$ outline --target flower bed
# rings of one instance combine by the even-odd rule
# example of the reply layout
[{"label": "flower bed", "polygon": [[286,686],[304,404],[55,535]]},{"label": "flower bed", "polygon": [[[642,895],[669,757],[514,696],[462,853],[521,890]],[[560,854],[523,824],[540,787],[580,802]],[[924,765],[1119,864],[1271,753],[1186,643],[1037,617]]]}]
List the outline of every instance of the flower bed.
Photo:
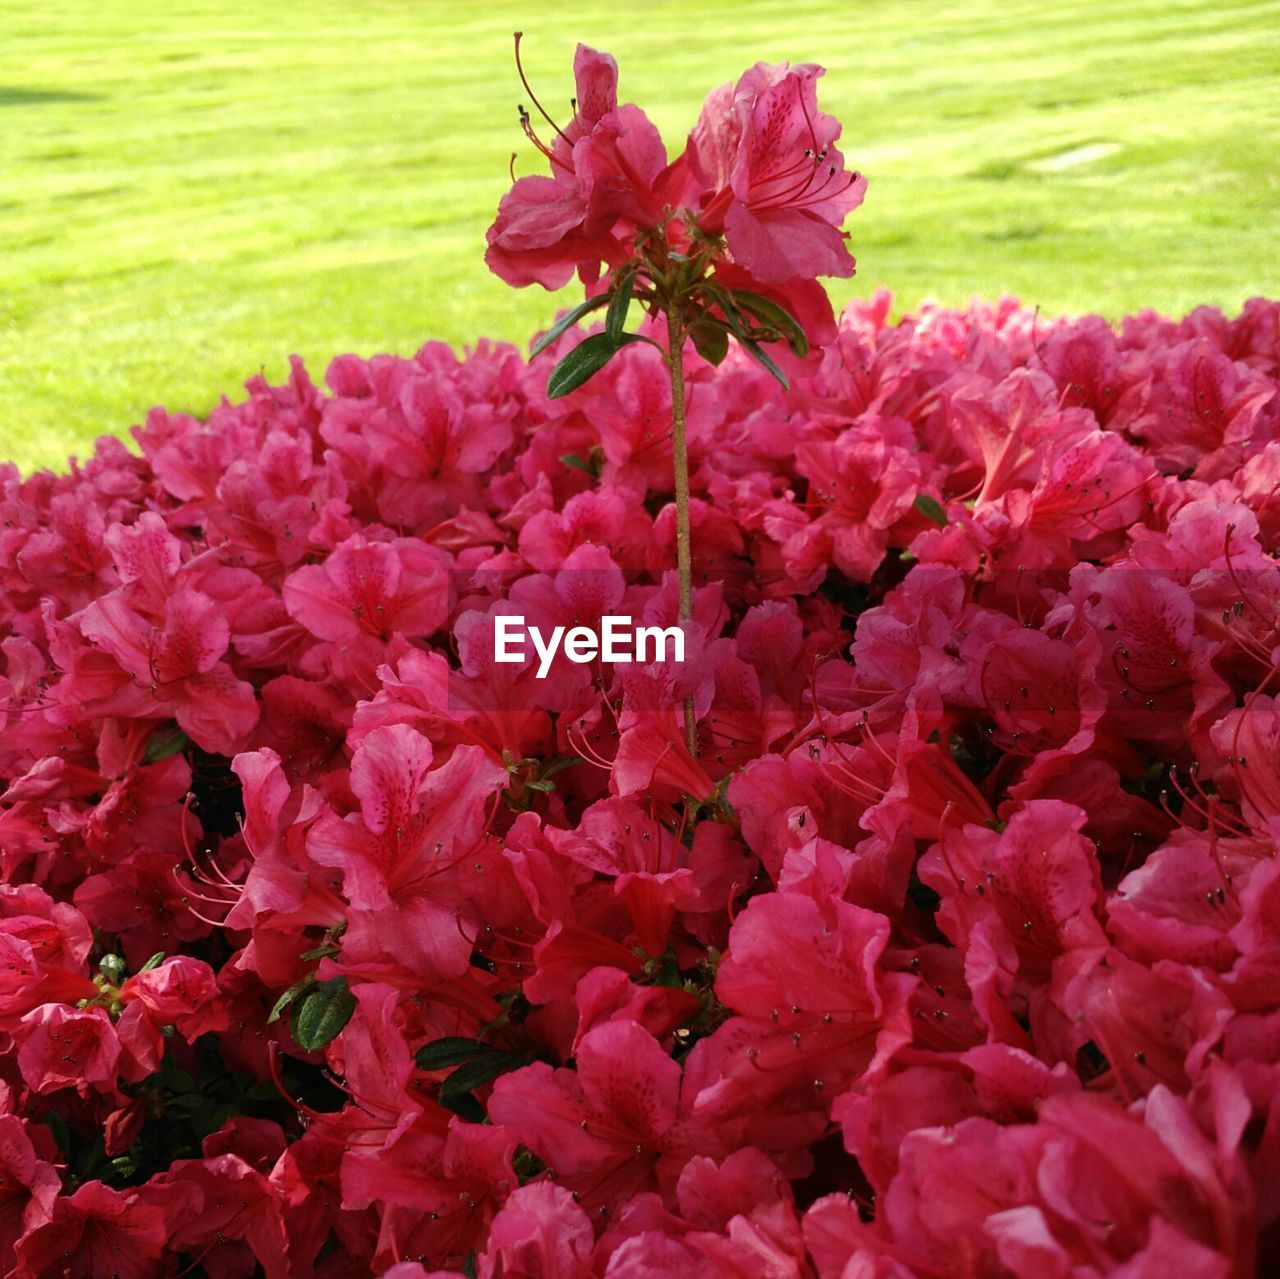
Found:
[{"label": "flower bed", "polygon": [[[622,614],[665,626],[677,616],[667,371],[650,347],[634,344],[568,397],[547,400],[545,368],[506,346],[333,361],[321,392],[298,364],[285,387],[258,380],[203,422],[156,410],[137,434],[141,458],[110,439],[69,475],[3,473],[0,538],[0,868],[0,1128],[0,1273],[240,1276],[473,1273],[485,1276],[1247,1275],[1277,1251],[1280,1079],[1280,706],[1274,681],[1280,612],[1280,305],[1256,299],[1240,314],[1044,322],[1011,302],[921,313],[892,325],[883,295],[848,309],[813,375],[787,389],[737,350],[716,367],[686,352],[695,590],[684,663],[496,663],[493,619],[515,612],[550,629]],[[686,696],[697,706],[696,755],[677,722]]]}]

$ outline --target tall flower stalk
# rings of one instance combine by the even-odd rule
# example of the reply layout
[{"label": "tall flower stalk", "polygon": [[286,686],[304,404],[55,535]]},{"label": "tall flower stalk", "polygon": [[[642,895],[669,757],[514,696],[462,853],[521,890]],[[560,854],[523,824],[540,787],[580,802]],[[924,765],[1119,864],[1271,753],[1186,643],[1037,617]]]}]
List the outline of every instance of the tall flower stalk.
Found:
[{"label": "tall flower stalk", "polygon": [[[685,412],[685,395],[683,365],[684,330],[682,318],[676,305],[669,303],[665,311],[668,338],[666,360],[672,395],[672,434],[679,610],[679,619],[682,624],[692,620],[692,551],[689,504],[690,500]],[[698,751],[696,711],[692,694],[685,697],[683,706],[686,743],[690,755],[696,758]]]},{"label": "tall flower stalk", "polygon": [[[835,142],[841,126],[816,108],[818,67],[756,64],[734,84],[711,93],[681,155],[670,163],[658,132],[637,106],[617,104],[617,66],[610,56],[579,45],[574,64],[576,87],[572,118],[561,127],[542,106],[525,75],[515,34],[517,68],[534,108],[552,134],[544,139],[523,103],[518,109],[521,128],[550,167],[550,173],[516,179],[488,233],[487,264],[511,285],[561,288],[577,273],[589,293],[532,348],[535,356],[592,313],[605,308],[604,329],[586,337],[556,364],[547,384],[551,398],[571,394],[629,345],[644,342],[659,349],[669,376],[680,622],[691,622],[693,597],[685,370],[686,343],[714,366],[725,360],[732,339],[787,387],[786,364],[801,368],[812,350],[835,338],[831,307],[817,275],[851,276],[855,267],[839,225],[864,196],[865,178],[846,170]],[[633,300],[665,326],[665,343],[625,327]],[[684,701],[685,743],[691,757],[699,752],[693,696]],[[781,343],[777,360],[764,348]]]}]

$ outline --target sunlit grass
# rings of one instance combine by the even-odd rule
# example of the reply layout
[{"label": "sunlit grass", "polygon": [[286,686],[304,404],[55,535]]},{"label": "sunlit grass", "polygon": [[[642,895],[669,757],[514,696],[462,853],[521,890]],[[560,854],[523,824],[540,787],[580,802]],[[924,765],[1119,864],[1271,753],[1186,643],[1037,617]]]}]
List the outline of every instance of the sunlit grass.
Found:
[{"label": "sunlit grass", "polygon": [[871,179],[867,203],[849,222],[860,275],[832,290],[838,299],[888,283],[902,304],[1013,292],[1050,312],[1098,310],[1111,317],[1144,306],[1180,313],[1204,301],[1235,309],[1250,294],[1280,292],[1276,247],[1280,192],[1280,4],[993,0],[689,4],[687,0],[531,5],[297,0],[177,5],[151,0],[56,1],[0,10],[0,457],[55,465],[105,431],[122,433],[155,403],[201,413],[259,369],[279,378],[291,351],[304,355],[316,376],[342,350],[411,352],[432,336],[463,344],[485,334],[521,341],[562,302],[538,290],[512,292],[485,272],[482,240],[517,150],[517,172],[537,167],[517,128],[510,30],[525,28],[527,64],[546,103],[568,105],[572,43],[581,38],[619,56],[623,95],[644,105],[676,148],[706,91],[757,59],[821,60],[828,68],[821,101],[844,121],[846,153]]}]

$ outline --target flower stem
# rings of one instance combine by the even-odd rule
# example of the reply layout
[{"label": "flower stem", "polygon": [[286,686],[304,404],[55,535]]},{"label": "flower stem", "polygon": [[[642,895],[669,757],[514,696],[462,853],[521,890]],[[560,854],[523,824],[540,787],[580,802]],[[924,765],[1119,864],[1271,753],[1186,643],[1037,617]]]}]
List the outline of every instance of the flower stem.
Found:
[{"label": "flower stem", "polygon": [[[688,464],[686,436],[683,360],[684,332],[677,304],[669,303],[665,309],[668,333],[667,363],[672,393],[672,434],[675,488],[677,565],[679,586],[679,619],[682,623],[692,619],[692,580]],[[698,752],[695,700],[691,694],[685,698],[683,706],[686,743],[691,756],[696,759]]]}]

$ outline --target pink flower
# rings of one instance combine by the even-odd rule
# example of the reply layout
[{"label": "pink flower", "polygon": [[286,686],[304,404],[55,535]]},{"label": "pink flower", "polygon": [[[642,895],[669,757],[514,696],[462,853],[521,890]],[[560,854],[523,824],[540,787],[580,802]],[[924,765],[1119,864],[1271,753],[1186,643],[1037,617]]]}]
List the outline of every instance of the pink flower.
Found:
[{"label": "pink flower", "polygon": [[188,956],[175,956],[156,967],[129,978],[121,988],[121,1000],[127,1005],[136,1001],[145,1009],[149,1019],[157,1026],[174,1026],[190,1042],[203,1033],[222,1028],[223,1017],[215,1004],[218,998],[217,977],[207,963]]},{"label": "pink flower", "polygon": [[845,217],[863,201],[866,178],[844,170],[843,156],[834,144],[842,129],[835,119],[817,109],[816,84],[824,69],[812,64],[757,64],[741,76],[736,86],[726,85],[710,94],[683,156],[700,227],[709,234],[723,233],[734,261],[762,282],[776,283],[825,275],[851,276],[855,268],[839,228]]},{"label": "pink flower", "polygon": [[171,853],[159,852],[144,845],[126,860],[113,865],[109,871],[84,878],[75,891],[75,903],[92,925],[119,935],[127,962],[136,969],[158,951],[170,951],[211,933],[212,925],[190,913],[182,884],[175,873],[179,860]]},{"label": "pink flower", "polygon": [[352,907],[343,953],[391,957],[425,966],[433,976],[458,977],[466,968],[472,946],[456,923],[461,899],[458,866],[484,837],[486,803],[510,778],[506,770],[492,763],[478,746],[459,746],[442,766],[432,769],[433,755],[429,742],[407,726],[395,725],[375,730],[364,739],[352,762],[351,785],[361,809],[342,819],[330,811],[322,816],[308,834],[307,849],[312,861],[342,871],[345,894]]},{"label": "pink flower", "polygon": [[[262,585],[254,576],[192,558],[183,565],[181,543],[165,530],[158,516],[146,512],[132,529],[114,525],[106,534],[123,585],[88,604],[77,616],[81,633],[94,647],[79,652],[66,697],[71,706],[80,698],[96,705],[99,714],[173,719],[204,750],[231,755],[257,722],[258,710],[251,686],[237,677],[227,659],[233,627],[241,609],[261,595]],[[94,661],[107,654],[111,662]]]},{"label": "pink flower", "polygon": [[65,1088],[74,1088],[84,1097],[93,1091],[112,1092],[116,1089],[121,1046],[107,1011],[101,1007],[92,1007],[77,1011],[58,1004],[46,1004],[25,1015],[15,1033],[18,1067],[26,1084],[38,1093],[50,1093]]},{"label": "pink flower", "polygon": [[594,1235],[587,1215],[566,1188],[546,1181],[538,1181],[517,1189],[494,1219],[486,1248],[480,1258],[477,1272],[481,1279],[548,1279],[552,1276],[563,1276],[567,1279],[591,1274],[590,1263],[594,1245]]},{"label": "pink flower", "polygon": [[73,1193],[54,1200],[50,1219],[27,1232],[17,1244],[14,1279],[44,1279],[55,1275],[69,1279],[91,1279],[99,1275],[115,1275],[122,1279],[157,1279],[164,1272],[161,1257],[168,1233],[163,1211],[135,1190],[120,1193],[97,1180],[86,1182]]},{"label": "pink flower", "polygon": [[286,1279],[292,1272],[281,1192],[274,1183],[235,1154],[206,1151],[204,1158],[179,1161],[153,1183],[159,1190],[173,1192],[168,1197],[169,1234],[165,1245],[172,1251],[199,1255],[209,1268],[249,1256],[260,1265],[267,1279]]},{"label": "pink flower", "polygon": [[699,1095],[698,1108],[714,1115],[757,1116],[782,1103],[790,1113],[823,1108],[829,1096],[852,1084],[909,1037],[906,1002],[914,980],[882,971],[881,958],[890,933],[886,918],[843,901],[819,900],[796,890],[755,897],[733,923],[727,954],[717,971],[717,997],[735,1014],[706,1042],[708,1085]]},{"label": "pink flower", "polygon": [[61,1181],[55,1168],[33,1142],[27,1121],[13,1114],[2,1114],[0,1118],[0,1270],[10,1274],[14,1261],[14,1248],[21,1237],[49,1220],[61,1187]]},{"label": "pink flower", "polygon": [[1069,952],[1092,954],[1106,944],[1096,913],[1100,874],[1092,844],[1079,833],[1086,815],[1077,807],[1052,800],[1035,800],[1012,815],[1003,834],[972,826],[948,834],[920,860],[919,878],[943,897],[936,921],[952,941],[966,951],[970,986],[981,1006],[994,1008],[1004,1020],[1002,1037],[1016,1036],[1008,1009],[1015,973],[1023,991],[1036,987],[1051,974],[1056,958]]},{"label": "pink flower", "polygon": [[1132,432],[1145,441],[1157,466],[1173,474],[1191,466],[1199,479],[1212,480],[1229,477],[1244,460],[1250,447],[1267,443],[1274,435],[1279,408],[1274,383],[1257,371],[1236,363],[1202,338],[1175,346],[1161,354],[1162,376],[1155,384],[1144,415],[1131,425]]},{"label": "pink flower", "polygon": [[554,1172],[556,1183],[578,1192],[583,1202],[594,1206],[619,1202],[639,1190],[671,1183],[692,1154],[719,1147],[721,1138],[709,1127],[693,1119],[682,1096],[681,1069],[637,1023],[613,1020],[587,1033],[576,1047],[576,1070],[556,1069],[540,1062],[501,1077],[495,1085],[488,1109],[495,1122],[504,1124]]},{"label": "pink flower", "polygon": [[[514,348],[483,343],[476,352],[460,358],[441,343],[428,343],[411,359],[377,355],[366,362],[350,355],[333,360],[325,377],[336,395],[324,403],[320,435],[332,450],[330,467],[347,486],[345,496],[360,521],[376,518],[405,535],[418,533],[440,545],[439,535],[453,518],[483,510],[482,480],[513,441],[513,426],[522,402],[513,366],[520,366]],[[311,537],[321,542],[320,528]]]},{"label": "pink flower", "polygon": [[343,1202],[347,1207],[362,1207],[374,1201],[383,1207],[376,1259],[405,1255],[426,1256],[438,1263],[459,1264],[491,1234],[491,1223],[519,1181],[511,1163],[516,1145],[510,1133],[501,1127],[464,1123],[453,1119],[445,1136],[410,1134],[371,1156],[354,1149],[344,1158],[342,1173]]},{"label": "pink flower", "polygon": [[489,229],[486,264],[510,285],[524,286],[536,282],[551,290],[565,285],[576,270],[586,282],[596,279],[601,263],[618,266],[630,256],[630,242],[636,233],[658,226],[664,218],[659,179],[666,166],[666,153],[658,133],[639,107],[616,105],[617,65],[611,57],[579,44],[574,64],[577,89],[575,115],[563,129],[551,121],[530,89],[531,101],[555,134],[550,142],[542,142],[523,106],[520,114],[526,133],[551,166],[552,177],[530,176],[518,179],[501,202],[496,220]]},{"label": "pink flower", "polygon": [[628,905],[640,943],[650,955],[659,956],[666,947],[669,930],[677,910],[698,908],[694,871],[687,866],[685,851],[662,826],[648,818],[631,800],[609,799],[590,806],[575,833],[549,831],[546,838],[560,854],[589,867],[613,881],[615,893]]},{"label": "pink flower", "polygon": [[910,511],[920,485],[920,465],[915,453],[914,439],[906,422],[885,418],[848,429],[833,442],[802,444],[797,449],[797,470],[807,478],[813,522],[784,546],[784,554],[800,565],[813,556],[831,560],[836,568],[857,580],[867,580],[879,564],[890,542],[890,529]]},{"label": "pink flower", "polygon": [[396,633],[417,637],[429,636],[438,630],[448,613],[448,577],[440,555],[414,539],[397,539],[389,543],[373,542],[358,534],[339,545],[323,564],[298,568],[284,583],[283,596],[290,615],[320,639],[343,643],[366,640],[386,642]]},{"label": "pink flower", "polygon": [[[638,301],[692,252],[713,318],[715,285],[764,294],[832,344],[786,392],[742,352],[687,354],[695,594],[685,663],[558,665],[548,679],[494,660],[495,619],[517,611],[546,628],[623,615],[667,626],[678,614],[664,416],[670,408],[643,349],[557,403],[513,346],[334,361],[323,392],[302,371],[196,419],[153,413],[134,457],[113,441],[63,475],[0,471],[0,1268],[19,1277],[291,1274],[606,1279],[892,1279],[963,1272],[1006,1279],[1239,1279],[1275,1271],[1280,1198],[1280,704],[1276,697],[1280,304],[1257,300],[1241,314],[1046,321],[1013,302],[925,308],[894,323],[887,293],[848,308],[833,332],[813,277],[755,274],[844,263],[837,203],[802,164],[789,195],[785,165],[805,129],[829,146],[836,126],[815,112],[811,69],[757,71],[713,102],[687,157],[653,178],[652,132],[616,104],[612,62],[583,53],[578,116],[546,144],[572,227],[515,265],[530,278],[626,256],[651,218]],[[693,693],[697,748],[686,744],[678,707]]]}]

